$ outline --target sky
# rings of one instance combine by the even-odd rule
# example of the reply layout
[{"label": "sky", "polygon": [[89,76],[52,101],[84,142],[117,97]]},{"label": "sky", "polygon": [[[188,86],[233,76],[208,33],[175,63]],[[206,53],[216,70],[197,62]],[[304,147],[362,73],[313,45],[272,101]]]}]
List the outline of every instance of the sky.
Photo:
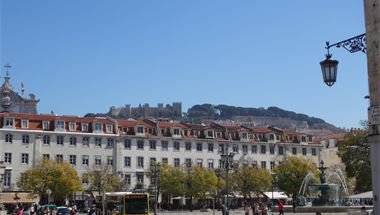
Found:
[{"label": "sky", "polygon": [[[193,105],[206,103],[250,107],[268,107],[273,106],[323,119],[327,122],[343,128],[360,127],[360,121],[367,119],[368,100],[364,99],[368,92],[368,83],[366,55],[360,52],[351,54],[342,48],[329,49],[335,59],[339,60],[338,79],[334,86],[328,87],[323,83],[319,62],[323,60],[326,52],[325,41],[338,42],[365,33],[363,1],[331,0],[308,1],[302,0],[262,1],[256,0],[115,0],[110,1],[94,0],[0,0],[0,65],[11,64],[9,72],[14,90],[20,91],[20,83],[24,83],[26,94],[33,93],[40,99],[38,109],[39,113],[55,113],[61,115],[83,115],[87,113],[107,113],[110,106],[138,105],[148,103],[152,106],[162,103],[182,102],[184,112]],[[5,76],[7,68],[1,67],[0,78]]]}]

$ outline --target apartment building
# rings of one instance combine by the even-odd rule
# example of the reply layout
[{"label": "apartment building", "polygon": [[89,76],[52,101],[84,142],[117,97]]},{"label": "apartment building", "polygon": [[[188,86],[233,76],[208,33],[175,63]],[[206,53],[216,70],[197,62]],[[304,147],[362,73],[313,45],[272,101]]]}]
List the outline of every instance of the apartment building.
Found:
[{"label": "apartment building", "polygon": [[6,166],[6,172],[4,176],[4,190],[17,190],[16,182],[21,173],[30,168],[43,158],[68,162],[77,170],[85,186],[87,182],[86,172],[91,168],[102,165],[108,165],[112,166],[113,173],[123,178],[128,185],[129,189],[135,188],[136,184],[143,184],[146,188],[150,182],[146,174],[152,161],[167,163],[177,167],[197,165],[207,168],[220,168],[220,156],[225,153],[234,152],[234,162],[240,162],[261,168],[272,169],[289,155],[300,156],[310,159],[317,164],[320,160],[321,145],[312,142],[312,136],[288,130],[273,127],[261,128],[248,128],[240,126],[224,126],[214,123],[208,125],[179,123],[170,121],[138,120],[131,119],[125,120],[100,117],[90,118],[74,116],[59,116],[51,114],[16,113],[4,112],[0,114],[0,145],[1,159]]}]

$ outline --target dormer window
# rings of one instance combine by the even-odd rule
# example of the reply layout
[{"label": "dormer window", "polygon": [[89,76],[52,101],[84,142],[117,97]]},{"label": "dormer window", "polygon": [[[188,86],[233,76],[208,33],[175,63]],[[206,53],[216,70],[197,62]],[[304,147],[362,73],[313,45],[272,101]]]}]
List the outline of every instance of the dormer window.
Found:
[{"label": "dormer window", "polygon": [[65,122],[62,120],[57,120],[55,124],[55,129],[58,130],[64,130]]},{"label": "dormer window", "polygon": [[95,133],[101,133],[102,131],[102,124],[99,122],[95,122],[94,124],[94,128],[93,128]]},{"label": "dormer window", "polygon": [[29,123],[28,119],[22,119],[21,122],[21,128],[28,128],[29,127]]},{"label": "dormer window", "polygon": [[74,122],[70,122],[69,125],[69,131],[75,131],[76,129],[76,123]]},{"label": "dormer window", "polygon": [[180,129],[176,128],[174,128],[173,131],[173,135],[180,135]]},{"label": "dormer window", "polygon": [[301,136],[301,142],[306,142],[306,137],[305,136]]},{"label": "dormer window", "polygon": [[111,124],[107,124],[106,127],[106,132],[108,133],[112,133],[113,131],[113,125]]},{"label": "dormer window", "polygon": [[213,138],[214,137],[214,133],[213,130],[208,130],[207,133],[207,137],[209,138]]},{"label": "dormer window", "polygon": [[88,123],[82,123],[82,131],[84,132],[88,132]]},{"label": "dormer window", "polygon": [[248,133],[244,132],[242,134],[242,139],[248,139]]},{"label": "dormer window", "polygon": [[50,128],[50,122],[48,121],[43,121],[42,126],[43,130],[49,130]]},{"label": "dormer window", "polygon": [[12,117],[6,117],[4,120],[4,127],[13,128],[14,126],[14,118]]},{"label": "dormer window", "polygon": [[138,126],[137,129],[137,133],[140,134],[144,134],[144,127],[142,126]]}]

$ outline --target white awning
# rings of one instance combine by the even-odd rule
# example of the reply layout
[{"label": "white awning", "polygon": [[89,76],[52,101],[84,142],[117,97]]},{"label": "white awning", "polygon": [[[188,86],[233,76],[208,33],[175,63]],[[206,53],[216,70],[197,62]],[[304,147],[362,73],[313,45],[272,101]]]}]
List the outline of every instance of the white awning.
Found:
[{"label": "white awning", "polygon": [[350,195],[349,198],[354,199],[369,198],[367,199],[373,198],[373,193],[372,191],[368,191],[368,192],[361,193],[353,195]]},{"label": "white awning", "polygon": [[[273,194],[273,199],[288,199],[288,196],[283,192],[274,191]],[[272,199],[272,192],[264,192],[262,193],[270,199]]]}]

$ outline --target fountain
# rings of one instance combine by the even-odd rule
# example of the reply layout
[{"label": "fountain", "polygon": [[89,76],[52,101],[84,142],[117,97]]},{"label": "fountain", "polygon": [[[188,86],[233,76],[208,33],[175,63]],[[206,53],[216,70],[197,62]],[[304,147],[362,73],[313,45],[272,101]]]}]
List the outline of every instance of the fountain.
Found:
[{"label": "fountain", "polygon": [[[326,167],[324,167],[324,163],[322,159],[319,169],[320,171],[320,183],[314,183],[310,184],[311,179],[315,178],[314,174],[310,172],[306,175],[303,181],[299,191],[299,196],[305,196],[306,189],[308,192],[308,197],[307,199],[311,202],[313,206],[342,205],[342,195],[348,195],[348,191],[345,179],[342,170],[336,170],[332,172],[326,173]],[[334,183],[330,182],[335,178],[339,183]]]}]

